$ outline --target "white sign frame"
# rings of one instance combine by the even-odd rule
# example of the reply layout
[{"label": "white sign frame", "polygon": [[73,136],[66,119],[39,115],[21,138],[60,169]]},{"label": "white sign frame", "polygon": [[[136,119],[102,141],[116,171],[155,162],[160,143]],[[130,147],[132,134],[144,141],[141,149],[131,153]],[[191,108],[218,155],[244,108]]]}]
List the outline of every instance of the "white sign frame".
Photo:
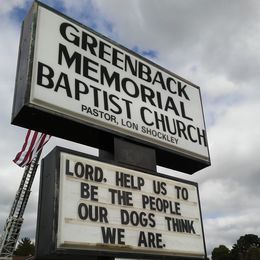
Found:
[{"label": "white sign frame", "polygon": [[[76,255],[97,254],[97,251],[106,255],[140,257],[169,257],[179,259],[204,259],[206,254],[205,242],[197,183],[187,181],[160,174],[149,174],[102,161],[84,154],[58,147],[44,159],[41,174],[40,195],[38,218],[37,241],[39,250],[43,247],[44,254],[69,254]],[[99,212],[98,218],[94,213],[90,216],[91,207]],[[117,232],[114,238],[106,235],[110,232]],[[86,167],[88,174],[88,181],[84,172],[81,167]],[[48,253],[49,244],[53,246]],[[47,213],[52,220],[46,219]],[[159,194],[154,194],[155,188]],[[137,215],[142,217],[138,221]]]},{"label": "white sign frame", "polygon": [[[44,5],[36,2],[33,6],[31,12],[24,24],[20,48],[12,123],[38,130],[48,132],[54,135],[80,142],[85,142],[98,148],[111,145],[111,136],[122,136],[128,139],[150,146],[163,153],[170,153],[175,159],[176,169],[191,173],[210,165],[210,159],[200,91],[198,86],[161,67],[132,51],[95,32],[87,27]],[[88,141],[84,138],[75,137],[75,133],[65,134],[62,127],[55,127],[57,123],[65,125],[71,131],[94,132],[98,134],[91,134],[89,139],[95,139]],[[190,169],[186,169],[187,161],[193,163]],[[104,139],[105,144],[101,144],[97,139]]]}]

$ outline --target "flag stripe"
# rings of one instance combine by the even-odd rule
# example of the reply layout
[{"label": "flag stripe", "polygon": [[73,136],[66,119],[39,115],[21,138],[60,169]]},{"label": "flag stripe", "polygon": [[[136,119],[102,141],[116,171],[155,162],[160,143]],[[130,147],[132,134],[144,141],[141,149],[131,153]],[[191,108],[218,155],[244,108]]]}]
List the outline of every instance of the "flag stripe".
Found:
[{"label": "flag stripe", "polygon": [[30,145],[32,141],[32,139],[34,135],[31,130],[28,130],[26,137],[26,139],[22,149],[17,157],[16,163],[19,165],[24,161],[25,157],[27,154],[30,148]]},{"label": "flag stripe", "polygon": [[28,130],[27,134],[26,135],[25,141],[22,147],[22,149],[16,156],[14,160],[16,163],[20,163],[21,158],[22,154],[26,149],[28,142],[28,140],[30,136],[30,131],[32,130]]},{"label": "flag stripe", "polygon": [[26,153],[25,155],[24,153],[24,158],[19,165],[19,166],[26,165],[28,164],[28,160],[29,160],[34,147],[35,143],[37,139],[38,134],[37,132],[33,132],[32,139],[30,143],[29,142],[29,147],[27,152]]},{"label": "flag stripe", "polygon": [[29,164],[37,153],[37,148],[38,144],[40,141],[40,139],[42,135],[41,133],[37,133],[35,141],[29,154],[28,155],[26,162],[26,164]]},{"label": "flag stripe", "polygon": [[36,155],[43,147],[48,141],[50,137],[51,136],[41,133],[37,133],[41,135],[40,136],[36,142],[35,143],[33,151],[30,153],[30,157],[28,158],[28,162],[27,164],[32,161],[32,160]]},{"label": "flag stripe", "polygon": [[13,161],[18,165],[21,167],[23,167],[29,164],[36,155],[43,147],[49,140],[51,136],[46,134],[30,130],[28,130],[25,140],[25,142],[22,147],[22,150],[18,153]]}]

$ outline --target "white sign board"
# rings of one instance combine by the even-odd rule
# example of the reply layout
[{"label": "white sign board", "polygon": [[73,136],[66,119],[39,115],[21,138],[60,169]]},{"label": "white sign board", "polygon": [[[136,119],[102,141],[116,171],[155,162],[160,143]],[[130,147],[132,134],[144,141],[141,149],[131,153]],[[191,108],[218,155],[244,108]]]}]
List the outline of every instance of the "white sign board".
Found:
[{"label": "white sign board", "polygon": [[57,249],[99,250],[148,254],[195,257],[202,259],[205,255],[205,248],[197,185],[193,183],[176,181],[171,178],[165,178],[136,171],[102,162],[71,154],[61,152],[59,171],[60,178],[59,185],[58,225],[57,244]]},{"label": "white sign board", "polygon": [[50,111],[54,114],[63,116],[98,129],[111,132],[115,134],[133,138],[153,146],[196,159],[210,164],[206,133],[199,87],[187,81],[98,34],[75,22],[40,5],[38,5],[35,39],[33,45],[34,49],[29,103],[46,111]]}]

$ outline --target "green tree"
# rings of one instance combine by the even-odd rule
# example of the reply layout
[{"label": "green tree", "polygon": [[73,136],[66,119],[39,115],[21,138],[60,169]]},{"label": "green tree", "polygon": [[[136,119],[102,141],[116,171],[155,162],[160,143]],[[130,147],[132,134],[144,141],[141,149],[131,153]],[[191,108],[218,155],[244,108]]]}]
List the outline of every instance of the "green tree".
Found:
[{"label": "green tree", "polygon": [[250,248],[248,251],[246,260],[259,260],[260,258],[260,248]]},{"label": "green tree", "polygon": [[[251,250],[256,248],[260,248],[260,239],[257,235],[251,234],[247,234],[243,236],[242,236],[238,239],[236,244],[234,244],[232,250],[231,248],[230,255],[232,260],[245,259],[250,259],[248,255]],[[254,254],[254,250],[252,251],[253,253],[251,254]]]},{"label": "green tree", "polygon": [[18,242],[18,244],[17,248],[15,252],[15,255],[24,256],[34,255],[35,250],[35,246],[30,239],[31,238],[25,237],[21,239],[22,240]]},{"label": "green tree", "polygon": [[219,245],[219,247],[214,248],[212,252],[212,260],[227,260],[229,259],[229,255],[230,251],[225,245]]},{"label": "green tree", "polygon": [[258,236],[253,234],[247,234],[245,235],[240,237],[238,241],[237,240],[237,245],[239,249],[240,252],[244,252],[248,251],[249,248],[256,248],[260,247],[260,240]]},{"label": "green tree", "polygon": [[239,258],[239,253],[240,255],[239,249],[237,245],[238,244],[234,244],[230,252],[230,259],[233,260],[238,260]]}]

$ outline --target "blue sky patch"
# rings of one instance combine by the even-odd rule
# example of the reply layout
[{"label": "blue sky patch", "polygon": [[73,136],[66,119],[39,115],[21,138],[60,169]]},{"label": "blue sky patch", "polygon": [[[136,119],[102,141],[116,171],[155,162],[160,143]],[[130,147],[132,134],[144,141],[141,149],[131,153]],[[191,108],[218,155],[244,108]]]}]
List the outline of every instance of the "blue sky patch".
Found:
[{"label": "blue sky patch", "polygon": [[29,9],[30,9],[31,3],[26,2],[25,6],[23,8],[17,7],[13,9],[12,10],[10,13],[10,18],[20,24],[24,19],[27,14]]},{"label": "blue sky patch", "polygon": [[149,59],[156,59],[158,56],[158,51],[150,49],[146,50],[142,50],[140,47],[136,46],[133,47],[135,48],[131,49],[136,52],[142,56],[143,56]]}]

